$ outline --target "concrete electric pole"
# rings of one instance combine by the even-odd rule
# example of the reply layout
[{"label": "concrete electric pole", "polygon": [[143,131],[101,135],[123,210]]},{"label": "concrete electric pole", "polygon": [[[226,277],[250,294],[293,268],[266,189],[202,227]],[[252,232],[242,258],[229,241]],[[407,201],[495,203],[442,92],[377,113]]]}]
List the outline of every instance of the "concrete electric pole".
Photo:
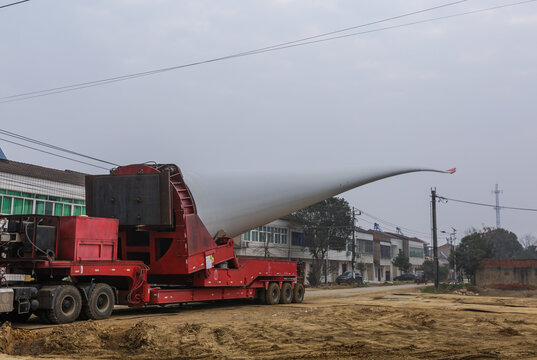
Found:
[{"label": "concrete electric pole", "polygon": [[504,192],[502,191],[504,190],[499,190],[498,185],[497,183],[495,186],[495,188],[492,192],[494,195],[495,193],[495,198],[496,204],[494,208],[496,212],[496,228],[501,228],[500,216],[500,212],[501,208],[499,202],[499,194]]},{"label": "concrete electric pole", "polygon": [[438,249],[437,232],[436,209],[436,189],[432,187],[431,192],[431,199],[432,221],[432,225],[433,247],[433,256],[435,273],[435,277],[434,281],[436,290],[439,286],[439,272]]},{"label": "concrete electric pole", "polygon": [[356,214],[355,209],[356,208],[352,207],[352,224],[351,228],[352,234],[352,245],[351,249],[352,253],[351,267],[352,271],[352,277],[355,278],[355,267],[356,251],[355,246],[356,248],[355,233],[355,226]]}]

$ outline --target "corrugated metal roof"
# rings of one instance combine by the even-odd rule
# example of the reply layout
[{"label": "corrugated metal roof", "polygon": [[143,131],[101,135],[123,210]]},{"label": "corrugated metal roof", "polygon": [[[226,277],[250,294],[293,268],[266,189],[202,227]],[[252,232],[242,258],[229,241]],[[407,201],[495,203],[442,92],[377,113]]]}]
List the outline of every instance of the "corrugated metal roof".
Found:
[{"label": "corrugated metal roof", "polygon": [[85,174],[70,170],[59,170],[35,165],[24,163],[8,160],[0,160],[0,172],[10,174],[25,176],[57,182],[81,186],[85,185]]}]

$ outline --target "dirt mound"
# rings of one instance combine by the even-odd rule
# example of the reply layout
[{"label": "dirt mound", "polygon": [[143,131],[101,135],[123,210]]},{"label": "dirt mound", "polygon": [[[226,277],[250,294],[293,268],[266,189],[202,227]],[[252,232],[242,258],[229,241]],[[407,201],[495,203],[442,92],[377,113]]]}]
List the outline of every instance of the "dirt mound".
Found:
[{"label": "dirt mound", "polygon": [[158,336],[155,334],[156,330],[156,326],[148,324],[142,321],[126,331],[123,335],[123,341],[121,346],[132,351],[147,350],[154,348],[157,343]]},{"label": "dirt mound", "polygon": [[79,352],[91,351],[94,348],[102,348],[101,335],[101,329],[95,322],[87,321],[83,326],[79,323],[65,325],[54,328],[50,334],[42,339],[38,340],[39,349],[39,353],[54,354],[71,354]]},{"label": "dirt mound", "polygon": [[9,322],[4,322],[0,328],[0,353],[15,355],[20,355],[25,353],[25,349],[28,348],[28,343],[32,344],[33,340],[39,335],[26,330],[18,329],[13,329]]},{"label": "dirt mound", "polygon": [[13,329],[9,323],[5,323],[0,329],[0,352],[5,354],[14,355],[59,355],[69,357],[88,357],[113,358],[125,353],[150,353],[159,344],[155,325],[150,325],[142,321],[129,328],[123,329],[117,329],[113,327],[106,327],[104,323],[98,323],[90,321],[69,324],[55,327],[47,333],[31,332],[27,330]]}]

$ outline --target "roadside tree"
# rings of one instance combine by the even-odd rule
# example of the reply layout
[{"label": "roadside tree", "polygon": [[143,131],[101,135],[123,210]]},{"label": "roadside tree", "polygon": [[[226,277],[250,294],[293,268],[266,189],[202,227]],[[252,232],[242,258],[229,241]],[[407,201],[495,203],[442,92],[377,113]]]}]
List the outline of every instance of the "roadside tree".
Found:
[{"label": "roadside tree", "polygon": [[523,253],[523,258],[526,259],[537,259],[537,237],[531,234],[525,234],[520,240],[524,248]]},{"label": "roadside tree", "polygon": [[403,273],[407,273],[409,272],[411,268],[411,264],[409,260],[409,257],[405,255],[403,251],[400,249],[398,254],[392,261],[393,265],[400,269]]},{"label": "roadside tree", "polygon": [[494,258],[499,259],[518,259],[523,257],[523,252],[524,250],[521,244],[518,240],[516,234],[509,231],[501,228],[497,229],[488,228],[484,228],[482,232],[484,234],[485,238],[492,242],[495,250],[494,253]]},{"label": "roadside tree", "polygon": [[352,224],[351,210],[347,201],[338,197],[333,197],[293,213],[295,222],[302,226],[308,247],[313,259],[312,264],[312,269],[308,275],[308,281],[314,286],[320,283],[321,275],[324,269],[325,283],[327,278],[328,269],[326,265],[326,259],[329,249],[334,250],[344,250],[351,234]]},{"label": "roadside tree", "polygon": [[356,263],[356,270],[358,270],[359,271],[361,276],[363,277],[366,269],[366,264],[361,260],[357,262]]},{"label": "roadside tree", "polygon": [[453,267],[453,256],[454,256],[457,264],[457,268],[463,270],[465,275],[470,279],[472,283],[475,283],[475,274],[480,265],[481,260],[487,258],[493,258],[495,253],[494,241],[484,232],[474,232],[462,238],[461,242],[455,250],[454,254],[450,256],[450,263]]}]

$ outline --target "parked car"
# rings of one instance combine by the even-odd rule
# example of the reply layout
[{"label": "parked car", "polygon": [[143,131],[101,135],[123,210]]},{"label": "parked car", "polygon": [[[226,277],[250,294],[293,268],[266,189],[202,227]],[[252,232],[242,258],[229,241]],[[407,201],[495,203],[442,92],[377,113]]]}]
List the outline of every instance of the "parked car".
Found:
[{"label": "parked car", "polygon": [[396,281],[414,281],[415,279],[415,274],[409,273],[405,274],[403,274],[398,276],[393,279]]},{"label": "parked car", "polygon": [[418,284],[422,283],[426,284],[428,281],[428,280],[424,272],[423,271],[420,271],[416,272],[416,277],[415,275],[414,281]]},{"label": "parked car", "polygon": [[359,272],[355,272],[355,276],[353,279],[352,273],[351,271],[347,271],[336,278],[336,284],[362,284],[363,280],[362,276]]}]

